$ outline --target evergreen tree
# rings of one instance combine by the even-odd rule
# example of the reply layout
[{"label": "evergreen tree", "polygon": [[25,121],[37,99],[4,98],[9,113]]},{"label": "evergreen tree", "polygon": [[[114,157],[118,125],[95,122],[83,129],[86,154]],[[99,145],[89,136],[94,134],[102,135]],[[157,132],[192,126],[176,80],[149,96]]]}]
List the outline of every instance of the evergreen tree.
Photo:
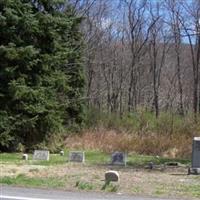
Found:
[{"label": "evergreen tree", "polygon": [[78,123],[82,123],[82,104],[79,100],[83,93],[84,83],[83,72],[81,62],[82,40],[79,30],[81,19],[75,16],[72,8],[66,6],[64,0],[1,0],[0,3],[0,150],[10,149],[14,151],[19,143],[25,144],[27,148],[31,148],[36,144],[43,142],[49,135],[62,132],[64,127],[68,125],[71,120]]}]

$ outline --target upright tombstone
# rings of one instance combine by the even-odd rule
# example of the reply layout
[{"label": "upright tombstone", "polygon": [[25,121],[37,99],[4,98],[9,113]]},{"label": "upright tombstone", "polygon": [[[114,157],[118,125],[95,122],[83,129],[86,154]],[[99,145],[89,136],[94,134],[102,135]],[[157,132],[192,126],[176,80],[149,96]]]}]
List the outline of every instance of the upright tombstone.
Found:
[{"label": "upright tombstone", "polygon": [[23,154],[22,157],[23,160],[28,160],[28,154]]},{"label": "upright tombstone", "polygon": [[35,150],[33,156],[33,160],[45,160],[49,161],[49,151],[47,150]]},{"label": "upright tombstone", "polygon": [[111,169],[109,172],[108,170],[105,174],[105,180],[107,183],[112,182],[118,182],[119,180],[119,173],[116,171],[112,171]]},{"label": "upright tombstone", "polygon": [[72,151],[70,152],[69,153],[69,161],[72,162],[77,162],[84,163],[85,161],[85,153],[81,151]]},{"label": "upright tombstone", "polygon": [[192,152],[192,166],[190,169],[189,167],[188,174],[200,174],[200,137],[194,137],[193,141]]},{"label": "upright tombstone", "polygon": [[64,150],[60,151],[60,155],[63,156],[64,156],[64,151],[62,151]]},{"label": "upright tombstone", "polygon": [[126,166],[126,162],[127,158],[126,160],[126,154],[122,152],[114,152],[112,155],[111,160],[111,164],[114,165],[119,165]]}]

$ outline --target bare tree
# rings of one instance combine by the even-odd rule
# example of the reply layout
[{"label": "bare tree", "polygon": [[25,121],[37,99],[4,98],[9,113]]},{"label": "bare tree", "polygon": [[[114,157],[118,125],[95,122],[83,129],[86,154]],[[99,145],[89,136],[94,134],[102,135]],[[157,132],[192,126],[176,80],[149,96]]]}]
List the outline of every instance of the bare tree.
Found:
[{"label": "bare tree", "polygon": [[[185,36],[188,38],[192,60],[193,76],[193,110],[196,118],[199,106],[199,100],[200,96],[199,89],[199,74],[200,54],[200,25],[199,21],[200,17],[200,2],[195,0],[192,4],[188,5],[187,3],[183,4],[183,6],[186,12],[185,16],[180,16],[179,14],[179,20],[185,32]],[[186,20],[186,15],[188,16],[190,20]],[[189,24],[190,24],[194,25],[193,26],[192,28]],[[192,41],[196,40],[195,41],[195,42]]]},{"label": "bare tree", "polygon": [[150,64],[152,73],[153,85],[153,104],[152,106],[155,111],[156,115],[157,118],[159,114],[159,93],[161,74],[163,67],[165,63],[166,52],[167,50],[167,45],[169,41],[163,30],[164,30],[164,24],[160,13],[161,5],[158,1],[155,5],[150,2],[150,13],[151,19],[154,23],[155,22],[150,31],[149,44],[149,48]]},{"label": "bare tree", "polygon": [[138,96],[138,92],[137,88],[139,76],[139,72],[138,65],[137,65],[140,61],[141,57],[145,54],[145,46],[147,42],[149,34],[150,31],[153,26],[157,20],[156,18],[147,28],[146,25],[145,14],[147,6],[147,0],[141,1],[139,4],[137,0],[132,0],[128,1],[124,0],[125,5],[124,8],[127,9],[128,25],[127,33],[128,37],[131,51],[131,57],[130,70],[129,74],[130,76],[128,90],[128,111],[135,110],[136,110],[137,106]]},{"label": "bare tree", "polygon": [[178,1],[172,0],[167,0],[166,3],[169,10],[170,18],[170,24],[172,31],[172,38],[174,42],[174,48],[176,56],[176,73],[178,81],[179,103],[178,101],[178,111],[180,115],[184,115],[183,98],[183,90],[181,74],[181,47],[182,43],[181,32],[181,28],[182,28],[179,20],[180,12],[180,4],[176,2]]},{"label": "bare tree", "polygon": [[84,16],[82,26],[85,42],[85,68],[87,81],[86,94],[89,107],[96,107],[101,110],[123,114],[123,112],[133,112],[140,108],[153,109],[157,117],[160,111],[169,109],[182,115],[193,108],[195,116],[200,109],[200,83],[199,79],[200,75],[199,64],[200,60],[199,1],[175,0],[162,0],[158,1],[144,0],[119,0],[119,5],[114,3],[114,1],[100,0],[70,0],[75,6],[80,16]]}]

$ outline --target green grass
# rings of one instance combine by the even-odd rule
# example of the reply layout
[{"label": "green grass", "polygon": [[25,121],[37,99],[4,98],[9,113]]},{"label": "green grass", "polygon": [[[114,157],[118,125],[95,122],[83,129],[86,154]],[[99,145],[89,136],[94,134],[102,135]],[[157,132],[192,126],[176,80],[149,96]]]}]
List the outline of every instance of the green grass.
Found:
[{"label": "green grass", "polygon": [[46,166],[59,165],[66,164],[68,157],[66,156],[66,152],[64,156],[60,156],[59,154],[50,154],[50,158],[49,161],[43,160],[45,161],[41,160],[40,162],[40,160],[36,160],[32,161],[30,159],[29,163],[36,165],[42,165]]},{"label": "green grass", "polygon": [[0,161],[1,165],[3,163],[17,163],[15,164],[22,162],[22,154],[20,153],[0,153]]},{"label": "green grass", "polygon": [[[44,161],[32,160],[32,155],[29,155],[29,160],[27,161],[22,160],[22,154],[16,153],[1,153],[0,156],[0,160],[2,164],[6,164],[6,163],[10,164],[14,164],[41,165],[47,166],[67,164],[65,163],[68,162],[68,156],[69,150],[65,150],[65,155],[63,156],[58,155],[60,154],[51,154],[50,156],[50,160],[48,161]],[[127,166],[136,167],[143,167],[149,163],[150,162],[152,162],[156,164],[163,164],[167,162],[177,162],[181,164],[188,165],[190,165],[190,160],[184,159],[171,159],[153,156],[149,156],[133,154],[130,154],[128,157]],[[91,165],[100,165],[109,164],[111,160],[111,155],[98,151],[85,151],[86,163],[86,164]]]},{"label": "green grass", "polygon": [[21,174],[16,177],[7,177],[9,176],[3,177],[0,180],[1,185],[2,184],[13,185],[23,186],[36,187],[53,188],[61,188],[65,186],[65,184],[66,180],[64,179],[52,177],[44,178],[38,178],[28,177],[23,174]]},{"label": "green grass", "polygon": [[103,190],[107,192],[117,192],[119,188],[119,185],[117,183],[105,182],[106,183],[102,186],[101,190]]},{"label": "green grass", "polygon": [[132,192],[135,194],[140,194],[144,191],[143,190],[141,187],[137,186],[134,186],[136,187],[133,187]]},{"label": "green grass", "polygon": [[[65,150],[65,155],[63,156],[58,155],[60,154],[50,154],[50,158],[49,161],[32,160],[32,154],[29,154],[29,159],[28,161],[22,160],[22,153],[0,153],[0,160],[1,164],[7,164],[5,163],[12,164],[22,164],[41,165],[48,166],[55,165],[59,165],[66,164],[68,161],[69,150]],[[86,160],[86,164],[104,164],[109,162],[110,158],[111,157],[107,154],[97,151],[86,151],[85,154]]]},{"label": "green grass", "polygon": [[169,189],[167,185],[161,184],[160,185],[156,187],[154,192],[153,195],[155,196],[159,196],[157,197],[164,195],[164,194],[168,194],[170,190]]},{"label": "green grass", "polygon": [[[198,133],[199,128],[199,124],[194,123],[193,117],[192,113],[189,113],[183,117],[175,113],[169,112],[160,112],[159,118],[156,118],[155,113],[146,110],[142,108],[140,108],[135,112],[125,114],[121,117],[115,113],[109,113],[97,110],[93,108],[87,111],[86,120],[86,124],[88,128],[97,127],[102,127],[110,129],[110,128],[120,130],[125,130],[129,132],[137,132],[142,130],[145,131],[149,131],[161,134],[178,134],[193,135],[194,131]],[[200,115],[198,117],[200,120]]]},{"label": "green grass", "polygon": [[12,164],[23,164],[40,165],[55,165],[62,164],[66,163],[67,159],[66,156],[61,156],[58,154],[51,154],[50,156],[50,160],[48,161],[32,160],[32,154],[29,154],[29,159],[28,161],[22,160],[22,153],[1,153],[0,156],[0,163],[3,164],[7,164],[5,163]]},{"label": "green grass", "polygon": [[184,159],[175,159],[165,158],[154,156],[149,156],[141,155],[133,154],[135,155],[130,155],[128,158],[128,160],[127,165],[129,166],[138,167],[142,167],[146,165],[150,162],[152,162],[157,165],[161,165],[166,163],[169,162],[177,162],[184,165],[190,165],[190,160]]},{"label": "green grass", "polygon": [[196,184],[198,185],[180,185],[178,188],[179,192],[185,191],[184,192],[187,196],[188,194],[193,196],[194,197],[200,198],[200,184]]},{"label": "green grass", "polygon": [[[92,176],[88,177],[88,171],[84,171],[85,166],[87,170],[94,169],[98,171],[98,166],[103,164],[103,168],[99,168],[106,171],[111,166],[104,166],[105,164],[109,164],[111,155],[97,151],[85,151],[86,161],[85,165],[67,164],[69,150],[66,150],[64,156],[60,156],[59,154],[50,154],[50,161],[33,161],[31,155],[29,156],[30,160],[24,162],[21,157],[22,154],[16,153],[9,154],[7,153],[0,153],[1,162],[4,167],[9,166],[11,170],[15,170],[15,166],[12,166],[12,164],[16,164],[21,166],[28,165],[34,165],[36,166],[28,166],[29,172],[22,172],[23,174],[17,175],[17,169],[11,174],[16,174],[11,176],[9,174],[0,178],[0,184],[14,185],[19,186],[45,188],[59,188],[57,189],[69,188],[73,190],[75,188],[79,190],[94,191],[117,192],[124,189],[120,182],[116,183],[105,184],[101,181],[103,178],[103,174],[93,173]],[[191,184],[187,184],[191,182],[182,182],[174,184],[175,183],[163,182],[155,181],[155,183],[150,184],[152,189],[152,195],[157,196],[167,196],[174,193],[178,197],[186,195],[188,197],[195,197],[200,198],[200,193],[199,176],[188,176],[184,178],[188,180],[192,180]],[[168,159],[160,157],[152,156],[139,155],[129,153],[127,167],[124,171],[123,168],[125,167],[117,167],[118,170],[124,172],[128,172],[129,168],[144,168],[149,162],[153,162],[156,164],[160,164],[162,165],[167,162],[178,162],[185,165],[189,165],[191,160],[177,159]],[[140,186],[129,185],[129,191],[134,194],[147,194],[145,188],[138,182]],[[40,167],[36,165],[40,165],[46,166],[44,170],[56,170],[52,172],[60,174],[57,176],[55,175],[50,177],[45,173],[44,175],[47,177],[40,176]],[[66,166],[72,169],[72,174],[63,172],[61,168],[65,169]],[[151,171],[152,175],[155,176],[155,171]],[[77,170],[75,173],[73,170],[75,166]],[[57,172],[57,166],[61,171],[61,175],[59,169]],[[33,177],[36,175],[38,177]],[[83,167],[83,171],[81,170]]]},{"label": "green grass", "polygon": [[81,181],[77,181],[75,186],[80,190],[91,190],[95,189],[94,185],[92,183]]},{"label": "green grass", "polygon": [[110,156],[108,154],[98,151],[86,151],[85,154],[86,163],[93,164],[105,164],[110,162]]}]

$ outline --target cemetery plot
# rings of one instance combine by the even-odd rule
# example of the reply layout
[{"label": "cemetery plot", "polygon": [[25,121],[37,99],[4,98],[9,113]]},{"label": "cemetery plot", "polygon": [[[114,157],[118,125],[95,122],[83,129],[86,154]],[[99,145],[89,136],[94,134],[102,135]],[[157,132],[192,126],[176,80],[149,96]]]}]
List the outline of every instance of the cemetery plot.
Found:
[{"label": "cemetery plot", "polygon": [[[39,166],[38,163],[29,161],[25,162],[22,159],[22,154],[0,154],[2,163],[1,166],[2,173],[1,174],[1,184],[18,185],[23,186],[59,189],[66,189],[72,191],[77,191],[77,189],[84,190],[90,190],[99,192],[103,190],[106,192],[109,191],[123,193],[146,196],[163,196],[160,198],[172,196],[175,198],[181,199],[184,197],[191,200],[200,198],[199,188],[200,186],[200,176],[188,176],[187,173],[188,165],[192,162],[189,160],[183,160],[171,159],[171,160],[160,157],[156,157],[132,154],[129,154],[128,168],[120,167],[116,167],[118,171],[113,171],[115,167],[106,165],[105,164],[109,159],[111,155],[109,154],[104,154],[100,152],[86,151],[85,153],[88,165],[66,163],[66,158],[57,154],[52,154],[49,162],[40,162]],[[172,168],[168,167],[164,170],[157,169],[153,170],[145,169],[146,164],[151,161],[154,164],[162,165],[167,162],[173,163],[180,162],[181,166]],[[139,166],[137,169],[133,166]],[[94,158],[96,162],[94,164]],[[104,184],[110,182],[110,184]]]}]

